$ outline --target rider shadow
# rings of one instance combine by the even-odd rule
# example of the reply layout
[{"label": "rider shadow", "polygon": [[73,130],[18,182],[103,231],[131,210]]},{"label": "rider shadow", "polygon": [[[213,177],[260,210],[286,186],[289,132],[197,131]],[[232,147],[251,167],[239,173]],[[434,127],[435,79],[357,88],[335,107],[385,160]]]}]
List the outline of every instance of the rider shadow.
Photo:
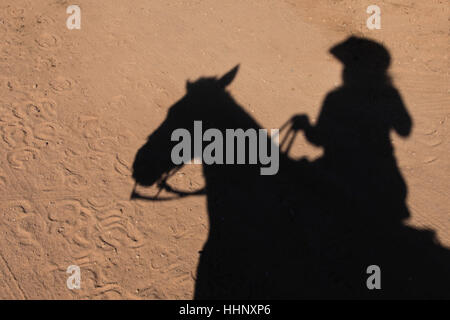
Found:
[{"label": "rider shadow", "polygon": [[[428,230],[417,230],[406,226],[404,221],[411,216],[406,203],[407,187],[398,167],[390,135],[392,130],[401,137],[408,137],[412,128],[412,120],[397,90],[393,85],[387,72],[390,62],[390,54],[383,45],[367,39],[351,37],[345,41],[331,48],[330,53],[344,64],[342,85],[329,93],[325,97],[316,125],[310,125],[307,115],[297,115],[293,117],[292,133],[303,131],[308,142],[323,148],[323,156],[310,163],[303,159],[304,167],[299,173],[309,179],[315,209],[320,213],[316,217],[306,216],[302,225],[313,226],[320,231],[313,234],[306,227],[305,234],[310,234],[309,242],[315,244],[315,250],[318,254],[317,262],[324,272],[332,275],[336,286],[332,289],[326,286],[333,280],[326,278],[322,284],[326,291],[320,296],[345,297],[377,297],[384,298],[407,297],[444,297],[449,291],[443,283],[449,283],[450,252],[435,243],[435,233]],[[365,280],[370,276],[365,272],[370,265],[380,266],[383,280],[382,290],[368,290]],[[294,140],[294,133],[289,144]]]},{"label": "rider shadow", "polygon": [[[449,294],[445,287],[449,274],[449,251],[434,242],[434,233],[430,231],[419,231],[404,225],[404,220],[410,216],[406,203],[407,188],[398,168],[390,139],[391,129],[406,137],[411,131],[412,121],[397,91],[390,82],[386,72],[389,65],[389,52],[382,46],[369,40],[352,37],[331,49],[331,53],[344,63],[343,85],[327,95],[317,122],[313,127],[304,115],[295,116],[288,122],[291,126],[280,146],[291,143],[301,129],[311,143],[323,147],[325,155],[312,162],[305,159],[295,160],[281,152],[279,160],[279,172],[275,175],[261,175],[259,164],[202,164],[205,189],[193,193],[181,192],[170,187],[167,181],[171,174],[183,165],[175,165],[170,154],[177,142],[171,141],[172,131],[183,128],[194,138],[194,121],[202,121],[203,132],[213,127],[225,137],[227,129],[260,130],[261,126],[225,91],[236,75],[237,67],[219,79],[215,78],[203,78],[193,83],[187,82],[187,94],[171,107],[165,120],[149,137],[147,142],[137,153],[133,167],[133,177],[138,185],[146,186],[158,184],[161,188],[181,196],[206,194],[210,228],[208,238],[200,254],[194,298],[205,299],[384,298],[427,297],[442,297]],[[382,290],[368,290],[366,268],[375,264],[381,268]],[[132,198],[154,200],[162,200],[157,197],[144,197],[133,191]],[[264,136],[267,145],[274,145],[270,136]],[[230,150],[222,150],[224,160]],[[251,147],[247,139],[246,151]],[[191,155],[199,153],[192,148]]]}]

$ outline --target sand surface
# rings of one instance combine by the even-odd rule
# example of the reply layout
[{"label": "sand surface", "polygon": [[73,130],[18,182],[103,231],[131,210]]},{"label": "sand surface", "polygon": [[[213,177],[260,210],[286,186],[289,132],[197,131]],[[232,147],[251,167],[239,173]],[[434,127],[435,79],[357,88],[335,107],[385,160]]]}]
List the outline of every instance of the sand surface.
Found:
[{"label": "sand surface", "polygon": [[[0,299],[107,299],[192,299],[198,256],[208,233],[208,220],[204,196],[165,202],[129,201],[134,184],[131,168],[137,150],[165,118],[168,108],[185,93],[185,80],[222,74],[239,63],[239,73],[229,89],[237,101],[265,128],[277,128],[294,114],[305,113],[315,120],[325,94],[341,83],[342,66],[328,52],[329,48],[352,34],[370,38],[385,44],[392,56],[391,75],[413,120],[413,131],[406,140],[392,134],[396,157],[408,187],[407,203],[412,216],[406,223],[417,228],[433,229],[442,245],[450,246],[450,183],[449,12],[448,1],[387,0],[377,2],[382,10],[382,30],[368,30],[366,8],[374,1],[330,0],[269,0],[229,1],[195,0],[190,1],[140,0],[77,1],[82,11],[81,30],[68,30],[66,8],[73,3],[65,0],[1,0],[0,9]],[[194,191],[204,185],[200,166],[187,166],[171,181],[174,186]],[[299,137],[290,153],[292,157],[308,156],[312,160],[323,153]],[[82,271],[81,290],[67,290],[68,265],[79,265]]]}]

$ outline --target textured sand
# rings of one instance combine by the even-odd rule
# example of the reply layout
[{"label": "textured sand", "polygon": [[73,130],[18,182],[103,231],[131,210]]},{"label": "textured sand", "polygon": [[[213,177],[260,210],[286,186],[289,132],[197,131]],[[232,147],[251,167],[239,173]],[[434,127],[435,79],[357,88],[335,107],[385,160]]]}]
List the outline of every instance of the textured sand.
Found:
[{"label": "textured sand", "polygon": [[[369,37],[385,44],[393,58],[391,74],[414,121],[413,132],[407,140],[392,135],[398,162],[409,188],[408,203],[413,217],[407,222],[415,227],[434,229],[443,245],[450,246],[450,177],[449,40],[448,3],[444,1],[415,1],[411,0],[377,1],[382,11],[382,30],[366,29],[367,7],[374,1],[328,0],[324,1],[306,0],[193,1],[139,0],[77,1],[82,10],[82,30],[68,30],[66,8],[73,3],[63,0],[1,0],[0,8],[0,299],[101,298],[190,299],[193,292],[198,255],[207,236],[208,224],[204,197],[157,203],[129,200],[133,184],[130,170],[136,151],[165,117],[167,108],[185,93],[185,80],[207,75],[219,75],[240,62],[241,68],[229,91],[250,114],[267,128],[277,128],[295,113],[304,112],[315,118],[326,93],[340,83],[341,65],[327,53],[331,46],[352,34]],[[203,185],[200,168],[188,165],[171,181],[176,187],[195,190]],[[80,290],[68,290],[66,268],[74,263],[82,269],[82,286]],[[291,155],[317,157],[322,152],[299,138]]]}]

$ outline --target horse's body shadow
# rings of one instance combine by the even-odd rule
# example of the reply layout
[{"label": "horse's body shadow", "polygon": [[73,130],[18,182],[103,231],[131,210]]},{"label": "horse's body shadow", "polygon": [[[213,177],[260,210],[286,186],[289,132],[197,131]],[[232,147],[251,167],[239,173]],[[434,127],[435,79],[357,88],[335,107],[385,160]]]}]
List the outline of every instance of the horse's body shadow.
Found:
[{"label": "horse's body shadow", "polygon": [[[403,221],[410,215],[406,203],[407,188],[397,166],[389,136],[391,129],[404,136],[409,134],[412,123],[396,89],[384,79],[376,78],[378,70],[370,74],[372,81],[367,84],[354,69],[346,71],[344,85],[327,95],[317,125],[312,126],[304,115],[293,118],[293,131],[303,130],[309,141],[324,148],[324,156],[312,162],[303,159],[296,161],[281,153],[278,175],[260,175],[259,165],[243,165],[221,164],[203,165],[210,227],[208,238],[200,255],[195,292],[195,299],[286,298],[395,298],[448,297],[449,265],[449,251],[434,242],[434,232],[421,231],[405,226]],[[204,129],[215,128],[225,135],[225,129],[261,129],[260,125],[237,104],[225,88],[233,79],[238,69],[234,69],[222,78],[203,78],[187,86],[187,94],[170,108],[169,114],[161,126],[151,134],[146,144],[138,151],[133,167],[133,176],[137,183],[146,186],[153,185],[165,174],[177,167],[171,159],[171,151],[175,144],[171,139],[172,130],[183,128],[193,134],[193,122],[201,119]],[[368,290],[366,268],[371,265],[377,265],[381,268],[382,290]],[[348,48],[336,47],[347,54]],[[270,137],[266,137],[268,144],[273,143]]]}]

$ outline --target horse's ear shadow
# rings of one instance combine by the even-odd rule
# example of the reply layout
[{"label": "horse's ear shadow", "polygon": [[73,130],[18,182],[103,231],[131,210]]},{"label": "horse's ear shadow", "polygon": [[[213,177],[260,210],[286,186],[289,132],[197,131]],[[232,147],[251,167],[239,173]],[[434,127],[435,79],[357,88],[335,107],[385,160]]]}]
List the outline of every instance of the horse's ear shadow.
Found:
[{"label": "horse's ear shadow", "polygon": [[218,81],[220,87],[223,88],[227,87],[234,79],[239,69],[240,64],[239,66],[239,64],[237,65],[227,73],[221,77]]},{"label": "horse's ear shadow", "polygon": [[186,82],[186,90],[189,91],[192,87],[192,83],[188,80]]}]

